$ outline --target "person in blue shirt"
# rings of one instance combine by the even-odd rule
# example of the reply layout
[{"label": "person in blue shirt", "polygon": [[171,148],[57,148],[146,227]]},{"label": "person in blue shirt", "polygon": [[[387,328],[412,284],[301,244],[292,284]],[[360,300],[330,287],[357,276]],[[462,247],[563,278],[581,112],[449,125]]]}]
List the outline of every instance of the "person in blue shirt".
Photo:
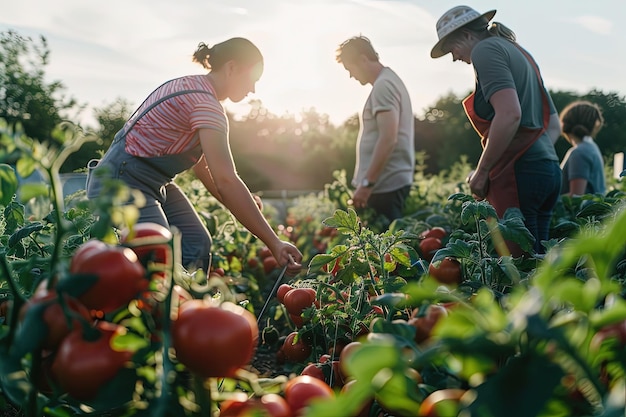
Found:
[{"label": "person in blue shirt", "polygon": [[595,104],[588,101],[580,100],[571,103],[563,109],[560,115],[563,135],[572,146],[567,152],[561,164],[562,172],[562,193],[570,196],[588,194],[602,194],[606,193],[604,162],[601,152],[594,139],[604,123],[601,109]]}]

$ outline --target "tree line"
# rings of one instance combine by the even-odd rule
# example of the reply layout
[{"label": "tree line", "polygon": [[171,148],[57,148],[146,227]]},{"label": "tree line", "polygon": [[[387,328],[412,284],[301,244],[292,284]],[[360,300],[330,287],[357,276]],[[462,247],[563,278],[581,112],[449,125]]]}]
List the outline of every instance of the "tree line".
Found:
[{"label": "tree line", "polygon": [[[268,190],[319,190],[332,181],[334,171],[345,170],[350,181],[355,161],[355,150],[359,121],[356,113],[339,125],[331,123],[328,117],[312,108],[297,115],[275,115],[258,100],[253,102],[248,114],[238,119],[229,113],[231,147],[240,175],[253,191]],[[73,121],[66,115],[84,107],[68,94],[62,81],[45,82],[45,70],[51,52],[44,37],[34,39],[10,30],[0,34],[0,116],[11,131],[19,130],[29,137],[54,146],[63,142],[63,136],[57,133],[57,126],[64,120]],[[426,174],[435,174],[447,169],[465,157],[470,164],[476,164],[481,151],[480,143],[461,106],[462,96],[450,93],[441,97],[421,115],[415,115],[415,149],[426,156]],[[615,153],[626,151],[626,99],[617,92],[603,92],[595,89],[583,94],[567,91],[550,91],[556,107],[559,111],[573,100],[586,99],[598,104],[603,110],[605,125],[598,135],[596,141],[606,159],[610,161]],[[134,110],[134,105],[121,97],[111,103],[93,111],[98,126],[83,128],[98,137],[99,141],[87,143],[63,165],[62,172],[73,172],[83,170],[90,159],[100,157],[110,144],[115,134]],[[556,144],[557,153],[561,159],[570,145],[562,137]],[[0,162],[11,162],[11,155],[0,148]]]}]

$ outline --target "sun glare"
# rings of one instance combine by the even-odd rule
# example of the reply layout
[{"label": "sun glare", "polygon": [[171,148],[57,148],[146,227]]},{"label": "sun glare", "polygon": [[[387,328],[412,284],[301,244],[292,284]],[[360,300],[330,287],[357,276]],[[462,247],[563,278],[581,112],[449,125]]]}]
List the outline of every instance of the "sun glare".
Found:
[{"label": "sun glare", "polygon": [[[274,15],[271,23],[258,27],[249,35],[260,48],[265,60],[264,73],[256,87],[256,94],[250,96],[249,99],[258,99],[271,112],[280,115],[287,113],[294,115],[313,107],[320,113],[336,112],[336,109],[317,107],[317,103],[329,102],[335,96],[345,95],[346,91],[334,87],[338,79],[348,90],[359,86],[353,86],[345,70],[335,60],[335,50],[348,34],[348,30],[336,31],[336,23],[329,20],[330,13],[328,2],[324,5],[295,3],[281,9]],[[348,110],[356,112],[358,108]]]}]

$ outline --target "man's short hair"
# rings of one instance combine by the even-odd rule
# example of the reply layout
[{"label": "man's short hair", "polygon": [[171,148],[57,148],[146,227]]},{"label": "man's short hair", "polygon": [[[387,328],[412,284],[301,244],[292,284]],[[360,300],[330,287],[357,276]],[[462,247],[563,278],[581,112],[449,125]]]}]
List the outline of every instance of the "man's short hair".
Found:
[{"label": "man's short hair", "polygon": [[348,61],[354,61],[360,55],[364,55],[369,59],[373,61],[378,61],[379,59],[378,53],[375,51],[369,39],[364,36],[360,35],[351,38],[341,43],[336,52],[336,59],[339,64]]}]

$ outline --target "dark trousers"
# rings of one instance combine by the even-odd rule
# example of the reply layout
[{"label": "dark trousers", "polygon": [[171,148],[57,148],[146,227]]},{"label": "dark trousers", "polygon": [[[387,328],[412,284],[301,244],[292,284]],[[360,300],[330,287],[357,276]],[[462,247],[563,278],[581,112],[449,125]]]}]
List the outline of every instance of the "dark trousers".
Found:
[{"label": "dark trousers", "polygon": [[527,161],[519,160],[515,166],[515,172],[521,211],[524,216],[524,223],[536,240],[534,246],[535,253],[545,253],[541,241],[549,239],[549,232],[553,210],[559,197],[561,188],[561,170],[557,161],[544,160],[538,161]]}]

